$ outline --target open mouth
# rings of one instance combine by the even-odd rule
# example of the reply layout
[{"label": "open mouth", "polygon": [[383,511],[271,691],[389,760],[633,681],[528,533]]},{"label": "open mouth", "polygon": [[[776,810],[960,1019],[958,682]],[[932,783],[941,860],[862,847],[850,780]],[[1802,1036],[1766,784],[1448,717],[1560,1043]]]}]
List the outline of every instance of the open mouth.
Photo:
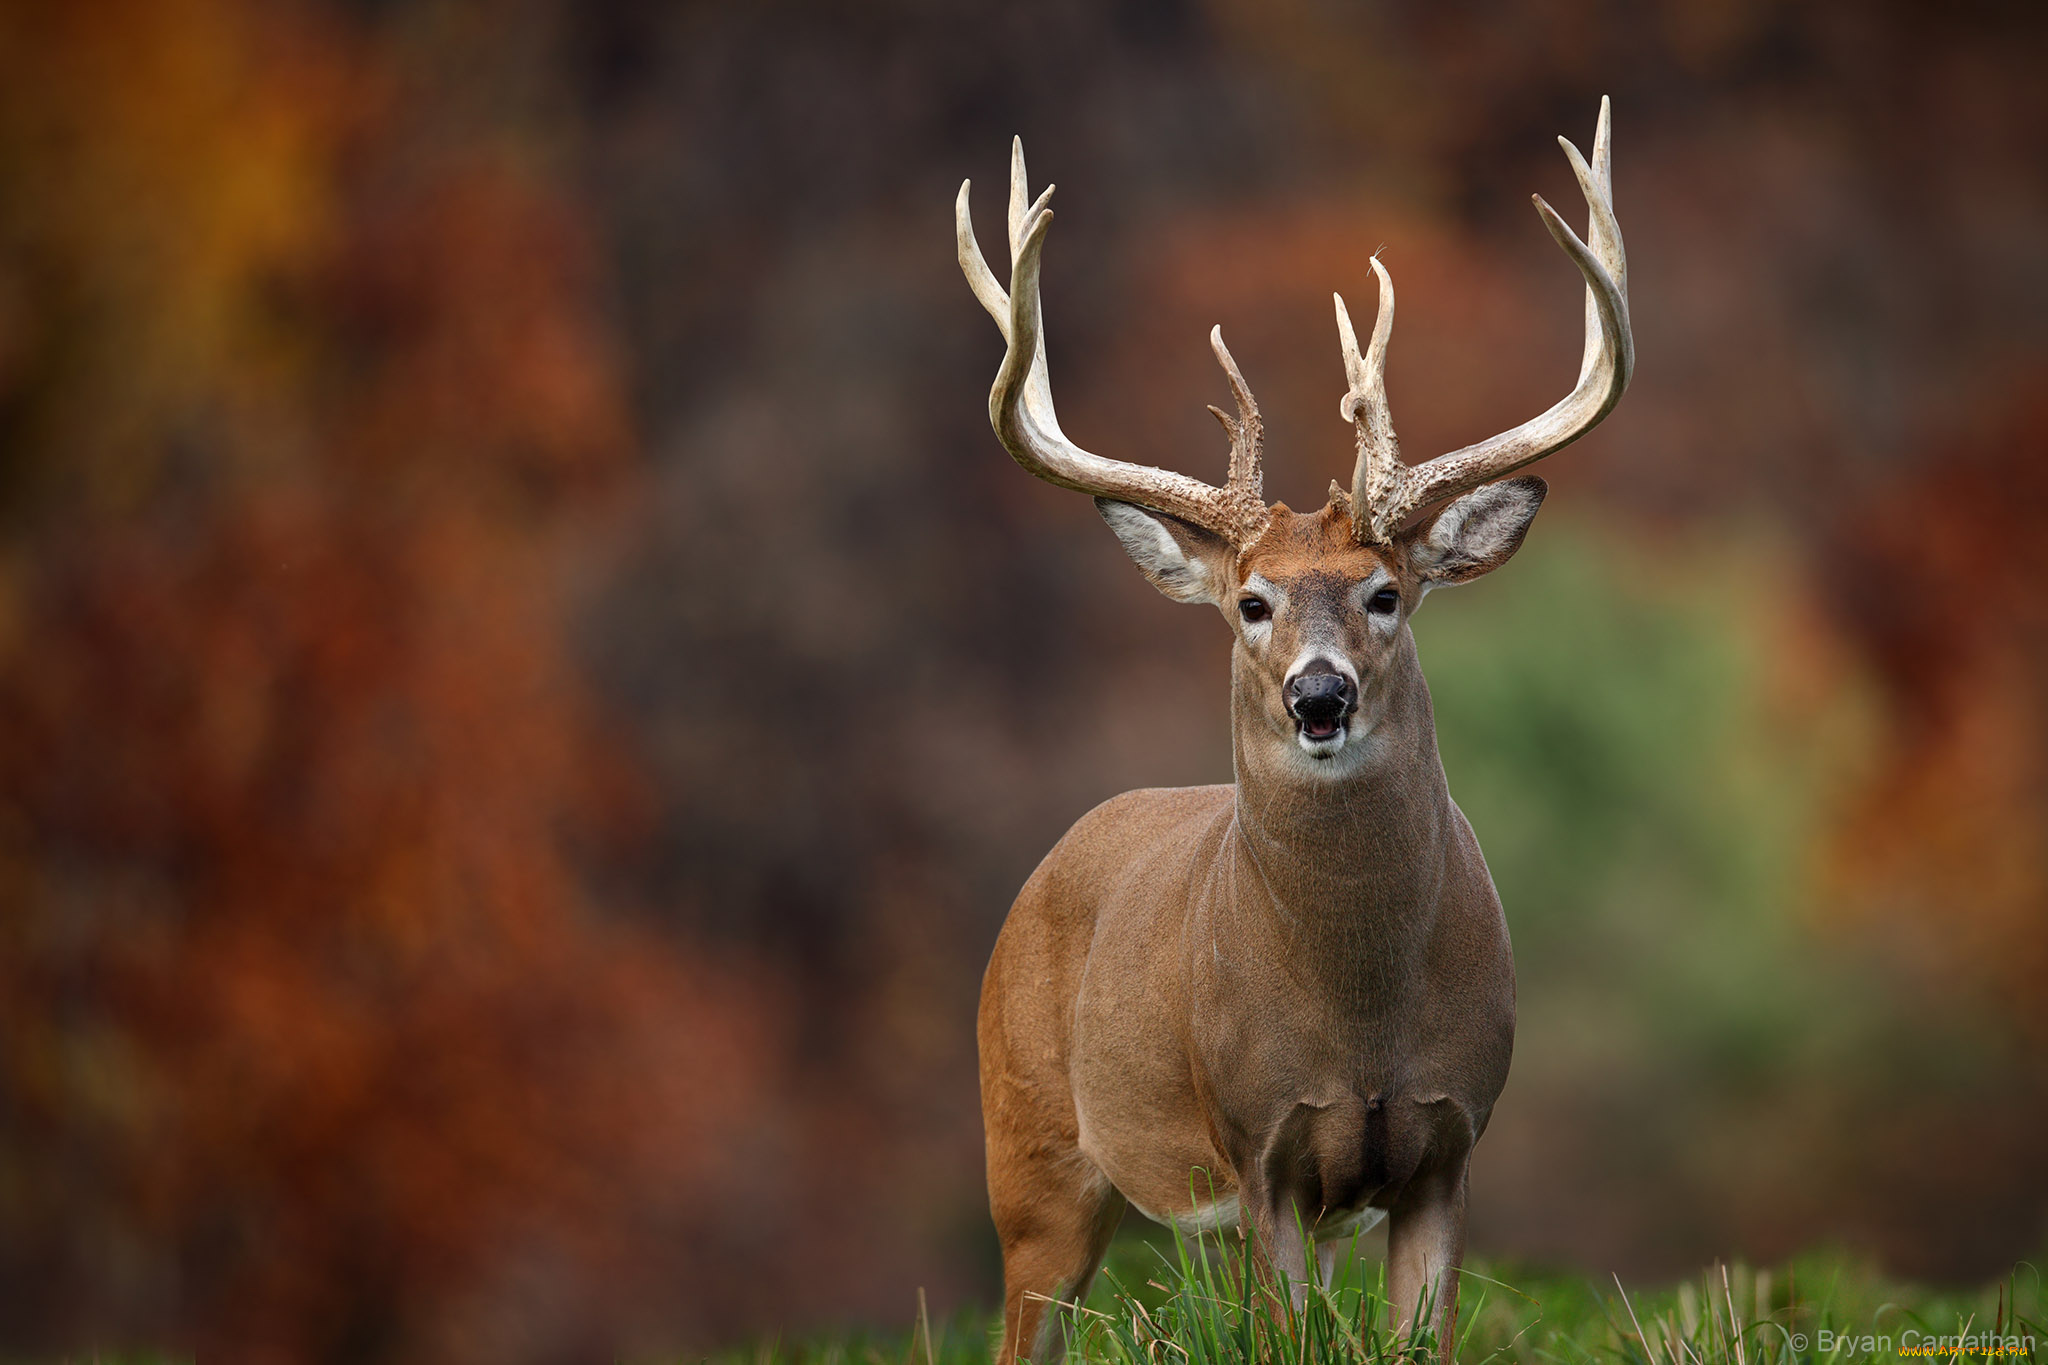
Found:
[{"label": "open mouth", "polygon": [[1312,742],[1326,741],[1337,737],[1343,732],[1343,721],[1341,717],[1333,716],[1326,717],[1317,716],[1300,718],[1298,722],[1301,735],[1306,739]]}]

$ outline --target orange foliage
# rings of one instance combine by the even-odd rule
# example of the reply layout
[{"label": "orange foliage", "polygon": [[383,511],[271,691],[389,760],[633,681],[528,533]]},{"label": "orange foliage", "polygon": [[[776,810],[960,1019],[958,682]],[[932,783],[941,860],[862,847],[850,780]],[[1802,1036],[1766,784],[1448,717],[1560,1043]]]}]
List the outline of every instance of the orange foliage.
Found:
[{"label": "orange foliage", "polygon": [[1891,722],[1882,768],[1845,820],[1832,851],[1832,897],[1843,911],[1866,916],[1905,943],[1922,966],[1990,985],[2017,1017],[2048,1037],[2048,1004],[2039,987],[2048,977],[2048,729],[2043,725],[2048,683],[2048,406],[2031,396],[1889,488],[1845,522],[1825,557],[1837,617],[1874,668],[1886,691]]},{"label": "orange foliage", "polygon": [[9,270],[19,302],[6,393],[14,432],[41,466],[19,472],[0,615],[0,934],[0,1309],[14,1344],[180,1344],[240,1360],[593,1356],[678,1313],[670,1284],[721,1275],[697,1241],[725,1170],[762,1120],[783,1046],[760,983],[599,913],[573,857],[633,823],[638,790],[597,729],[566,647],[562,572],[633,446],[577,228],[544,183],[473,156],[423,177],[342,173],[365,128],[364,72],[263,7],[192,0],[17,16],[8,115]]}]

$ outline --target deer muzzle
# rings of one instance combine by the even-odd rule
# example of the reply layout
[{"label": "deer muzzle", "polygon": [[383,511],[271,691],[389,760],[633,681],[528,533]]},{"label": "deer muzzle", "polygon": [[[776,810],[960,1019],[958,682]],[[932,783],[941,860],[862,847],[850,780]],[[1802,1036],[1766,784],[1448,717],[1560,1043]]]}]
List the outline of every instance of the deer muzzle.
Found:
[{"label": "deer muzzle", "polygon": [[1330,668],[1318,670],[1312,668],[1292,679],[1287,686],[1287,707],[1306,737],[1313,740],[1327,739],[1339,734],[1346,718],[1357,708],[1357,690],[1348,678]]}]

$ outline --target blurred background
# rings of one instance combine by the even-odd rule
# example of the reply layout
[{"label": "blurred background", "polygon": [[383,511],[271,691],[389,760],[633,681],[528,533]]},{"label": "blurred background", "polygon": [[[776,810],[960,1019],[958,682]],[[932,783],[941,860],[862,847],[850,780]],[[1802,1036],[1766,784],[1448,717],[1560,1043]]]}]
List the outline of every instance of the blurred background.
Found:
[{"label": "blurred background", "polygon": [[1226,630],[1147,587],[1082,499],[1036,483],[1004,459],[984,415],[1001,343],[955,268],[951,201],[970,174],[983,242],[997,242],[1009,136],[1061,190],[1045,296],[1063,422],[1092,449],[1221,479],[1207,328],[1221,322],[1268,415],[1268,494],[1309,509],[1351,465],[1330,291],[1370,313],[1376,247],[1402,290],[1389,390],[1411,459],[1505,429],[1562,396],[1579,359],[1581,283],[1527,206],[1532,191],[1584,219],[1556,134],[1587,144],[1608,93],[1641,370],[1617,414],[1543,469],[1554,494],[1512,569],[1429,603],[1416,624],[1452,785],[1488,850],[1517,944],[1523,1008],[1515,1071],[1473,1168],[1475,1251],[1637,1278],[1834,1242],[1941,1281],[1997,1274],[2048,1238],[2048,21],[2038,4],[1207,1],[660,4],[647,0],[10,0],[0,36],[0,1353],[162,1346],[252,1361],[581,1360],[908,1318],[919,1285],[939,1312],[992,1300],[999,1272],[983,1199],[971,1025],[981,969],[1014,889],[1073,818],[1126,787],[1228,780]]}]

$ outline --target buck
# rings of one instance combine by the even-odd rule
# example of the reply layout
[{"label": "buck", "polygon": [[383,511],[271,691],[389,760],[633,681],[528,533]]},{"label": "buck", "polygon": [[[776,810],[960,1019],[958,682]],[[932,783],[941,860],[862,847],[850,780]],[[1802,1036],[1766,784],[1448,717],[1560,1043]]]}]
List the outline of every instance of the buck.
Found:
[{"label": "buck", "polygon": [[1243,1225],[1298,1296],[1312,1249],[1327,1267],[1344,1238],[1387,1217],[1388,1289],[1404,1333],[1427,1320],[1449,1361],[1465,1230],[1468,1162],[1508,1074],[1515,1024],[1515,976],[1504,914],[1473,830],[1449,794],[1409,619],[1430,590],[1488,574],[1515,554],[1546,492],[1540,478],[1507,476],[1584,435],[1618,403],[1633,370],[1623,247],[1612,206],[1609,107],[1603,99],[1591,160],[1560,138],[1591,214],[1585,242],[1538,196],[1537,213],[1586,281],[1584,360],[1570,395],[1524,425],[1413,467],[1400,459],[1383,380],[1395,295],[1377,255],[1378,318],[1363,355],[1340,295],[1335,309],[1357,451],[1351,482],[1314,514],[1263,501],[1261,414],[1217,328],[1209,339],[1235,398],[1236,416],[1211,407],[1230,439],[1224,486],[1083,451],[1062,433],[1052,402],[1041,313],[1040,270],[1052,189],[1030,199],[1020,141],[1012,146],[1008,291],[991,274],[972,233],[967,182],[956,200],[958,260],[1008,345],[988,401],[994,432],[1014,460],[1040,479],[1087,494],[1143,574],[1170,599],[1216,607],[1231,630],[1233,785],[1130,791],[1085,814],[1039,864],[1012,905],[986,973],[977,1024],[990,1205],[1002,1252],[1006,1295],[998,1365],[1055,1359],[1064,1348],[1051,1305],[1081,1299],[1126,1205],[1187,1230]]}]

